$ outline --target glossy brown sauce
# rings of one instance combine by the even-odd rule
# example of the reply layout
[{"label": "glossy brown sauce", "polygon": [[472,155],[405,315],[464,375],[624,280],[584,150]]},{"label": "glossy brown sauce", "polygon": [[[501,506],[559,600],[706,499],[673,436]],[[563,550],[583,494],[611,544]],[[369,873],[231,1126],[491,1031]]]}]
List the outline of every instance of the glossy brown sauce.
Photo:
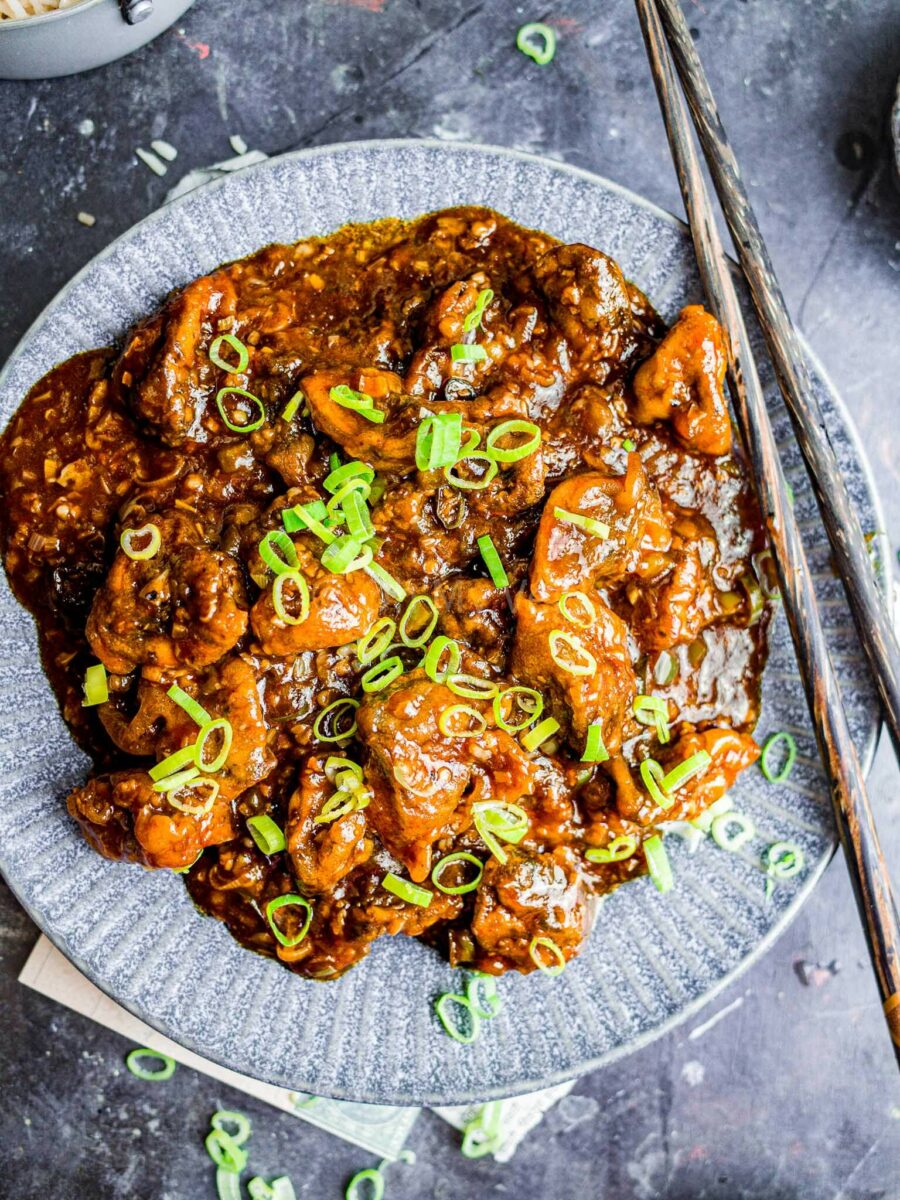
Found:
[{"label": "glossy brown sauce", "polygon": [[[457,963],[495,972],[534,969],[533,938],[549,938],[565,959],[576,954],[589,926],[591,898],[646,870],[641,844],[663,820],[693,818],[717,799],[758,753],[753,738],[766,635],[751,558],[765,546],[744,466],[731,452],[721,330],[700,308],[687,308],[670,332],[610,258],[585,246],[566,247],[484,209],[456,209],[408,223],[389,221],[261,251],[175,292],[120,348],[78,356],[46,375],[19,408],[2,442],[3,556],[15,594],[36,617],[44,665],[74,736],[94,757],[97,770],[67,805],[97,851],[152,867],[187,868],[191,896],[245,944],[309,976],[331,979],[358,961],[385,932],[425,937]],[[382,691],[362,693],[356,643],[376,619],[404,611],[363,569],[338,575],[321,566],[322,542],[306,530],[290,535],[312,598],[310,616],[298,625],[280,620],[258,543],[292,505],[330,498],[323,486],[334,453],[377,470],[371,501],[377,562],[412,595],[430,595],[439,611],[438,633],[457,640],[465,674],[538,689],[559,730],[535,752],[497,725],[490,702],[460,696],[424,673],[421,649],[395,648],[404,672]],[[424,417],[455,411],[484,440],[502,420],[525,419],[540,427],[541,446],[478,490],[459,489],[442,472],[415,469],[416,430]],[[197,737],[197,725],[166,693],[174,681],[234,730],[210,812],[182,812],[153,788],[147,769]],[[528,814],[528,832],[498,860],[473,824],[473,803],[514,803]],[[369,804],[330,821],[315,821],[336,790],[324,767],[330,753],[361,765]],[[647,794],[638,767],[649,755],[667,771],[700,750],[711,762],[661,809]],[[294,946],[279,945],[264,912],[273,898],[290,892],[312,906],[310,931]],[[440,857],[462,849],[485,865],[477,891],[449,896],[432,885],[430,872]],[[266,420],[251,434],[228,430],[214,399],[226,384],[257,396]],[[338,745],[317,740],[312,723],[325,706],[343,696],[361,700],[354,737]],[[463,702],[481,714],[485,728],[478,738],[447,737],[438,722],[444,709]],[[248,367],[230,376],[208,358],[212,339],[227,331],[248,347]],[[118,546],[121,533],[150,523],[160,531],[161,547],[150,560],[133,561]],[[287,850],[267,857],[248,833],[246,820],[267,813],[287,835]],[[667,700],[668,742],[633,715],[639,693]],[[386,417],[379,425],[329,398],[340,384],[369,395]],[[382,887],[388,870],[434,892],[427,908],[409,903]],[[100,660],[107,669],[109,701],[83,707],[84,670]],[[573,675],[549,649],[559,632],[589,661],[590,671]],[[492,584],[477,546],[489,534],[510,579],[508,588]],[[635,851],[620,863],[591,863],[584,852],[630,836]],[[573,623],[560,611],[559,599],[574,590],[589,597],[592,619]],[[600,765],[581,762],[589,728],[597,725],[611,758]],[[287,941],[298,935],[306,909],[294,905],[275,918]],[[608,525],[605,539],[553,516],[558,508]],[[486,349],[483,362],[452,361],[450,346],[475,341]],[[487,287],[494,293],[473,338],[463,323]],[[290,421],[280,415],[299,389],[304,400]],[[467,877],[448,867],[445,884]]]}]

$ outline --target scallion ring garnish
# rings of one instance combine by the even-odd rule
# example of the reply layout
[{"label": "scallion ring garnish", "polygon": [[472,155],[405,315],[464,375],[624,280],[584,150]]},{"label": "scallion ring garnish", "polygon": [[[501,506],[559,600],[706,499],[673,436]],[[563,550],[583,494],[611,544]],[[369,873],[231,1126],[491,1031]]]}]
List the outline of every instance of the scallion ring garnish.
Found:
[{"label": "scallion ring garnish", "polygon": [[[216,404],[224,424],[229,430],[239,433],[249,433],[258,429],[264,424],[266,417],[265,406],[259,398],[248,391],[235,387],[226,387],[219,390],[216,396]],[[224,400],[225,396],[237,396],[255,406],[260,415],[256,420],[243,423],[236,423],[231,420],[227,413]]]},{"label": "scallion ring garnish", "polygon": [[382,880],[382,887],[387,891],[408,903],[425,908],[429,906],[433,898],[433,893],[391,872],[387,872]]},{"label": "scallion ring garnish", "polygon": [[336,538],[322,550],[321,561],[323,567],[334,573],[347,574],[371,565],[373,554],[371,548],[365,545],[362,539],[346,534]]},{"label": "scallion ring garnish", "polygon": [[[485,732],[487,725],[486,718],[470,705],[460,704],[453,704],[441,711],[437,720],[439,730],[443,736],[450,738],[465,738],[476,737]],[[461,719],[466,719],[470,724],[463,728],[460,724]]]},{"label": "scallion ring garnish", "polygon": [[341,503],[341,507],[344,520],[348,532],[351,536],[364,541],[373,536],[374,530],[367,502],[359,490],[353,490],[343,496]]},{"label": "scallion ring garnish", "polygon": [[[262,1177],[256,1176],[247,1182],[247,1192],[250,1200],[296,1200],[296,1194],[289,1176],[282,1176],[272,1179],[271,1184],[267,1183]],[[228,1200],[240,1200],[239,1190],[240,1186],[238,1182],[238,1194],[234,1197],[229,1197]]]},{"label": "scallion ring garnish", "polygon": [[479,448],[481,441],[481,436],[477,429],[471,427],[463,426],[463,440],[460,449],[460,457],[464,458]]},{"label": "scallion ring garnish", "polygon": [[[399,622],[398,631],[401,642],[406,646],[412,648],[420,648],[426,644],[437,626],[439,615],[437,607],[432,599],[425,595],[416,595],[410,601]],[[421,624],[423,618],[425,623]]]},{"label": "scallion ring garnish", "polygon": [[442,413],[429,415],[418,426],[416,439],[415,458],[417,469],[424,472],[450,466],[457,462],[460,454],[462,433],[462,415],[458,413]]},{"label": "scallion ring garnish", "polygon": [[371,800],[371,793],[361,786],[361,780],[357,780],[350,770],[338,773],[335,781],[339,784],[338,790],[325,801],[319,813],[314,819],[314,824],[324,824],[333,822],[347,814],[365,809]]},{"label": "scallion ring garnish", "polygon": [[[136,1077],[145,1081],[164,1081],[170,1078],[174,1074],[176,1067],[176,1061],[168,1055],[153,1049],[144,1047],[135,1049],[129,1052],[125,1059],[126,1068]],[[162,1064],[157,1068],[149,1068],[142,1065],[144,1059],[154,1060]]]},{"label": "scallion ring garnish", "polygon": [[[288,625],[300,625],[309,617],[311,601],[308,583],[300,570],[289,570],[276,575],[272,585],[272,602],[274,610],[280,621]],[[288,611],[285,601],[284,590],[290,584],[295,588],[299,596],[299,611],[294,613]]]},{"label": "scallion ring garnish", "polygon": [[387,650],[391,644],[397,629],[396,622],[389,617],[385,616],[377,619],[357,643],[356,651],[359,664],[365,666],[371,663]]},{"label": "scallion ring garnish", "polygon": [[374,407],[374,400],[370,395],[352,389],[346,385],[339,385],[330,389],[329,398],[334,402],[374,423],[381,424],[385,419],[385,414]]},{"label": "scallion ring garnish", "polygon": [[197,746],[196,742],[169,755],[155,765],[148,772],[151,779],[155,782],[182,770],[189,764],[195,767],[197,766]]},{"label": "scallion ring garnish", "polygon": [[767,548],[751,557],[751,561],[754,571],[764,597],[768,600],[776,601],[781,599],[781,593],[777,583],[777,576],[774,557],[771,550]]},{"label": "scallion ring garnish", "polygon": [[794,843],[781,841],[774,843],[767,848],[765,855],[767,873],[774,878],[783,879],[794,877],[805,868],[805,855],[801,847]]},{"label": "scallion ring garnish", "polygon": [[[236,1145],[243,1145],[251,1135],[251,1124],[249,1120],[244,1114],[231,1110],[217,1110],[210,1119],[211,1127],[227,1134]],[[233,1131],[225,1128],[226,1123],[237,1126]]]},{"label": "scallion ring garnish", "polygon": [[[435,887],[440,891],[449,895],[459,895],[468,893],[476,890],[482,879],[484,868],[483,863],[474,855],[464,851],[458,851],[442,857],[434,867],[431,874],[431,879]],[[447,867],[462,862],[468,863],[476,867],[477,873],[474,879],[457,886],[447,886],[441,882],[441,876]]]},{"label": "scallion ring garnish", "polygon": [[662,838],[658,833],[643,841],[643,848],[650,876],[659,892],[664,893],[670,891],[674,882],[667,854],[664,847]]},{"label": "scallion ring garnish", "polygon": [[[319,713],[312,727],[313,734],[319,741],[336,742],[350,738],[357,731],[356,712],[360,702],[345,696],[331,703]],[[331,726],[331,732],[325,733],[326,726]]]},{"label": "scallion ring garnish", "polygon": [[299,504],[290,509],[282,510],[282,520],[287,532],[295,532],[299,529],[306,529],[314,534],[327,545],[331,544],[335,539],[335,535],[324,523],[328,516],[326,504],[322,501],[318,500],[303,504]]},{"label": "scallion ring garnish", "polygon": [[[162,793],[174,792],[200,778],[200,772],[196,765],[191,766],[177,771],[169,771],[155,780],[153,790]],[[193,746],[189,748],[192,752],[191,759],[193,761],[197,749]]]},{"label": "scallion ring garnish", "polygon": [[564,594],[558,601],[558,606],[565,619],[580,628],[587,629],[596,623],[597,617],[595,605],[591,599],[582,591],[572,591]]},{"label": "scallion ring garnish", "polygon": [[299,389],[289,401],[281,413],[281,418],[287,422],[291,421],[304,401],[305,397],[302,391]]},{"label": "scallion ring garnish", "polygon": [[578,636],[567,631],[554,629],[550,633],[548,639],[550,654],[554,662],[563,670],[573,675],[580,676],[593,675],[597,669],[597,661]]},{"label": "scallion ring garnish", "polygon": [[[566,965],[566,961],[562,952],[553,940],[547,937],[533,937],[529,945],[529,955],[539,971],[550,977],[554,977],[562,973]],[[542,955],[543,950],[549,952],[554,961],[549,964]]]},{"label": "scallion ring garnish", "polygon": [[551,62],[555,55],[556,49],[556,34],[552,28],[541,22],[532,22],[524,25],[518,30],[516,38],[516,45],[519,50],[539,65],[546,65]]},{"label": "scallion ring garnish", "polygon": [[246,1166],[248,1157],[247,1152],[224,1130],[213,1128],[207,1136],[204,1143],[208,1154],[220,1170],[235,1175],[240,1175]]},{"label": "scallion ring garnish", "polygon": [[373,562],[365,568],[367,572],[376,582],[388,596],[397,601],[401,601],[406,598],[407,593],[400,583],[384,568]]},{"label": "scallion ring garnish", "polygon": [[299,562],[295,546],[288,535],[284,530],[275,529],[267,532],[261,540],[258,547],[259,554],[265,564],[277,575],[296,569]]},{"label": "scallion ring garnish", "polygon": [[[468,997],[455,993],[444,993],[435,1001],[434,1008],[444,1030],[452,1039],[462,1044],[472,1044],[477,1038],[480,1031],[480,1021],[474,1006]],[[468,1013],[469,1023],[468,1031],[454,1021],[447,1010],[448,1004],[453,1004]]]},{"label": "scallion ring garnish", "polygon": [[739,812],[732,811],[715,816],[710,828],[710,834],[717,845],[726,850],[733,852],[752,839],[756,832],[755,825],[749,817]]},{"label": "scallion ring garnish", "polygon": [[351,495],[355,495],[364,502],[369,493],[369,485],[362,477],[358,475],[344,481],[326,504],[326,511],[330,520],[340,522],[345,515],[343,510],[345,503]]},{"label": "scallion ring garnish", "polygon": [[551,717],[547,717],[520,739],[521,744],[526,751],[531,752],[536,750],[560,729],[560,723]]},{"label": "scallion ring garnish", "polygon": [[267,856],[271,856],[285,849],[286,844],[284,832],[271,817],[265,814],[261,814],[247,818],[247,827],[257,847]]},{"label": "scallion ring garnish", "polygon": [[[213,364],[225,372],[232,374],[241,374],[245,372],[249,363],[249,351],[243,342],[235,336],[229,333],[225,333],[215,338],[210,347],[208,357]],[[220,352],[222,345],[226,345],[238,355],[238,362],[232,365],[222,358]]]},{"label": "scallion ring garnish", "polygon": [[661,787],[664,779],[664,772],[662,767],[655,759],[647,758],[640,765],[640,774],[647,791],[660,808],[667,809],[673,804],[673,799],[665,794]]},{"label": "scallion ring garnish", "polygon": [[157,554],[161,545],[161,534],[159,528],[150,522],[138,528],[130,528],[123,531],[120,538],[120,545],[124,553],[131,559],[137,561],[143,561],[151,559]]},{"label": "scallion ring garnish", "polygon": [[[483,972],[475,972],[467,984],[466,995],[472,1007],[471,1011],[481,1019],[491,1019],[499,1014],[502,1008],[502,1001],[497,990],[497,985],[495,977]],[[481,1004],[482,994],[486,1004],[486,1008]]]},{"label": "scallion ring garnish", "polygon": [[668,721],[668,704],[666,700],[656,697],[642,694],[637,696],[633,703],[632,710],[636,720],[646,726],[655,725],[660,743],[665,744],[671,740],[671,736]]},{"label": "scallion ring garnish", "polygon": [[85,707],[99,705],[107,702],[109,697],[107,673],[105,667],[101,662],[86,668],[83,685],[84,699],[81,704]]},{"label": "scallion ring garnish", "polygon": [[682,786],[692,778],[706,770],[713,760],[707,751],[701,750],[684,760],[665,775],[660,784],[664,792],[670,793]]},{"label": "scallion ring garnish", "polygon": [[343,465],[333,468],[322,484],[325,490],[333,494],[338,493],[343,485],[352,480],[361,480],[368,490],[375,477],[375,470],[369,465],[359,461],[352,461]]},{"label": "scallion ring garnish", "polygon": [[384,1179],[379,1169],[368,1168],[359,1171],[350,1180],[345,1191],[345,1200],[362,1200],[359,1189],[363,1183],[371,1183],[371,1190],[365,1200],[383,1200],[385,1185]]},{"label": "scallion ring garnish", "polygon": [[[225,718],[218,718],[211,721],[202,727],[196,741],[196,765],[204,772],[213,773],[221,769],[226,763],[233,742],[233,729],[230,721]],[[211,761],[207,762],[204,756],[204,751],[209,739],[220,732],[222,740],[220,748]]]},{"label": "scallion ring garnish", "polygon": [[398,678],[404,671],[403,661],[397,656],[392,656],[368,668],[363,674],[360,681],[363,691],[367,693],[372,693],[382,690]]},{"label": "scallion ring garnish", "polygon": [[[305,938],[310,926],[313,915],[313,908],[309,900],[296,894],[288,893],[274,898],[267,902],[265,909],[266,918],[273,934],[281,945],[288,948],[298,945]],[[298,908],[305,911],[305,917],[302,925],[298,933],[288,936],[282,930],[276,923],[274,917],[275,913],[283,908]]]},{"label": "scallion ring garnish", "polygon": [[[167,803],[173,808],[187,815],[194,816],[205,816],[211,811],[220,790],[220,784],[216,781],[199,775],[181,784],[178,788],[168,790],[166,794]],[[189,804],[179,799],[177,793],[185,791],[195,791],[202,789],[208,789],[207,799],[195,804]]]},{"label": "scallion ring garnish", "polygon": [[[486,438],[485,451],[498,462],[508,464],[517,462],[533,454],[541,446],[541,432],[539,427],[532,422],[520,419],[512,419],[503,422],[491,429]],[[498,444],[502,438],[512,437],[517,435],[526,435],[526,441],[514,446],[501,447]]]},{"label": "scallion ring garnish", "polygon": [[[772,783],[780,783],[786,781],[791,774],[797,755],[797,745],[793,736],[785,731],[781,731],[770,735],[765,742],[760,759],[760,767],[765,778]],[[774,771],[772,759],[777,747],[783,741],[786,747],[786,755],[780,768]]]},{"label": "scallion ring garnish", "polygon": [[622,441],[622,449],[629,453],[634,451],[636,448],[635,443],[631,439],[627,438]]},{"label": "scallion ring garnish", "polygon": [[581,758],[581,762],[600,763],[608,761],[610,756],[604,744],[602,722],[594,722],[588,726],[584,752]]},{"label": "scallion ring garnish", "polygon": [[499,689],[495,682],[481,677],[462,673],[453,673],[446,678],[445,683],[449,690],[455,694],[470,699],[485,700],[491,700],[498,695]]},{"label": "scallion ring garnish", "polygon": [[612,839],[606,847],[590,848],[585,852],[585,858],[592,863],[603,864],[623,861],[633,856],[637,848],[637,839],[629,835],[622,835]]},{"label": "scallion ring garnish", "polygon": [[463,329],[464,333],[470,333],[481,327],[484,313],[487,306],[494,298],[493,289],[487,288],[479,291],[473,308],[466,316],[463,323]]},{"label": "scallion ring garnish", "polygon": [[[461,651],[457,642],[444,635],[438,635],[430,644],[422,662],[422,666],[429,679],[436,683],[443,683],[453,674],[457,673],[461,663]],[[446,651],[447,657],[447,666],[441,670],[440,663]]]},{"label": "scallion ring garnish", "polygon": [[364,775],[362,766],[354,761],[340,756],[329,756],[326,760],[324,766],[325,775],[332,782],[337,782],[340,777],[348,774],[353,776],[359,785],[363,783]]},{"label": "scallion ring garnish", "polygon": [[[495,720],[499,728],[510,734],[515,734],[527,728],[535,722],[543,710],[544,701],[540,693],[535,689],[519,685],[513,685],[493,697],[492,706]],[[522,720],[509,720],[517,706],[524,715]]]},{"label": "scallion ring garnish", "polygon": [[755,576],[745,572],[741,577],[740,582],[747,594],[748,606],[748,626],[755,625],[761,617],[765,608],[765,598],[762,590]]},{"label": "scallion ring garnish", "polygon": [[497,801],[484,801],[474,804],[472,809],[475,827],[482,840],[492,854],[502,864],[506,864],[507,856],[497,839],[513,844],[518,844],[529,830],[529,819],[527,813],[518,805]]},{"label": "scallion ring garnish", "polygon": [[659,655],[653,668],[653,680],[661,686],[665,686],[673,682],[679,673],[679,666],[677,658],[668,651],[662,650]]},{"label": "scallion ring garnish", "polygon": [[484,347],[476,343],[458,343],[451,346],[451,361],[454,363],[462,362],[471,363],[478,363],[486,360],[488,356]]},{"label": "scallion ring garnish", "polygon": [[[445,479],[453,486],[462,490],[483,490],[488,487],[498,473],[499,467],[497,461],[485,452],[473,451],[460,458],[454,466],[444,468]],[[462,465],[474,461],[487,464],[483,475],[474,479],[469,479],[459,475],[458,471]]]},{"label": "scallion ring garnish", "polygon": [[491,580],[496,588],[505,588],[509,586],[509,579],[492,539],[489,535],[482,535],[476,541],[483,560],[488,570]]},{"label": "scallion ring garnish", "polygon": [[602,540],[608,539],[610,534],[610,527],[606,523],[579,513],[574,513],[555,506],[553,512],[554,518],[564,523],[577,527]]}]

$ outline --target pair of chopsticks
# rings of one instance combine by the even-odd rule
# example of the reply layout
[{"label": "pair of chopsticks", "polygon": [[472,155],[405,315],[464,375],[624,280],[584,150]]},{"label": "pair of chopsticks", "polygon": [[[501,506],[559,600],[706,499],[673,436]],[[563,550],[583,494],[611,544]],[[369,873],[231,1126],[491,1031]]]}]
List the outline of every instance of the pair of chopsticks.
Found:
[{"label": "pair of chopsticks", "polygon": [[[896,750],[900,755],[900,651],[875,581],[869,554],[817,405],[802,348],[790,318],[703,69],[678,0],[635,0],[670,146],[709,305],[729,336],[729,385],[777,567],[781,591],[823,763],[829,779],[837,823],[897,1059],[900,1067],[900,925],[864,782],[825,639],[806,557],[796,524],[740,306],[719,235],[685,103],[686,97],[725,218],[733,237],[775,370],[814,488],[839,573],[878,687]],[[679,89],[672,58],[685,94]]]}]

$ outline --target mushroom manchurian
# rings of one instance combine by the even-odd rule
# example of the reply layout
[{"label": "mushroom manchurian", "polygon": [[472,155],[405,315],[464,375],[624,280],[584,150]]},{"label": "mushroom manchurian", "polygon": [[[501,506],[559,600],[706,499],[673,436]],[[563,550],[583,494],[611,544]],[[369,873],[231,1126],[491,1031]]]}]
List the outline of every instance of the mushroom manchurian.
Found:
[{"label": "mushroom manchurian", "polygon": [[95,772],[67,798],[69,812],[102,856],[182,871],[193,899],[245,944],[312,978],[336,978],[386,933],[423,937],[459,964],[494,973],[551,966],[578,953],[600,895],[654,867],[665,821],[696,818],[752,762],[767,611],[752,565],[765,544],[743,464],[734,454],[724,391],[723,331],[701,307],[686,307],[669,330],[612,259],[586,245],[563,245],[481,208],[346,228],[329,237],[270,247],[187,285],[129,333],[120,349],[82,354],[51,371],[25,399],[2,440],[3,555],[14,592],[36,617],[45,667],[75,738],[94,758]]}]

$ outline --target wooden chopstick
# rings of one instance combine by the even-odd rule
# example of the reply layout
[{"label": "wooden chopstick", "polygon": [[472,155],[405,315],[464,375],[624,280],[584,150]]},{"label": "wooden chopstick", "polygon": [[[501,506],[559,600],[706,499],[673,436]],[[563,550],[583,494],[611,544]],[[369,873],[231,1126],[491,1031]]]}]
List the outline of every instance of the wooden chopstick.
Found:
[{"label": "wooden chopstick", "polygon": [[834,810],[899,1066],[900,1066],[900,925],[864,782],[826,643],[805,554],[787,492],[768,412],[727,260],[721,244],[686,109],[666,47],[664,32],[654,0],[635,0],[709,305],[729,335],[730,386],[776,561],[783,599],[823,763],[829,778]]},{"label": "wooden chopstick", "polygon": [[877,587],[863,533],[845,485],[812,386],[806,360],[788,311],[737,164],[718,113],[717,107],[678,0],[657,0],[657,6],[716,191],[736,247],[801,451],[805,459],[837,567],[879,691],[895,751],[900,759],[900,650],[887,607]]}]

